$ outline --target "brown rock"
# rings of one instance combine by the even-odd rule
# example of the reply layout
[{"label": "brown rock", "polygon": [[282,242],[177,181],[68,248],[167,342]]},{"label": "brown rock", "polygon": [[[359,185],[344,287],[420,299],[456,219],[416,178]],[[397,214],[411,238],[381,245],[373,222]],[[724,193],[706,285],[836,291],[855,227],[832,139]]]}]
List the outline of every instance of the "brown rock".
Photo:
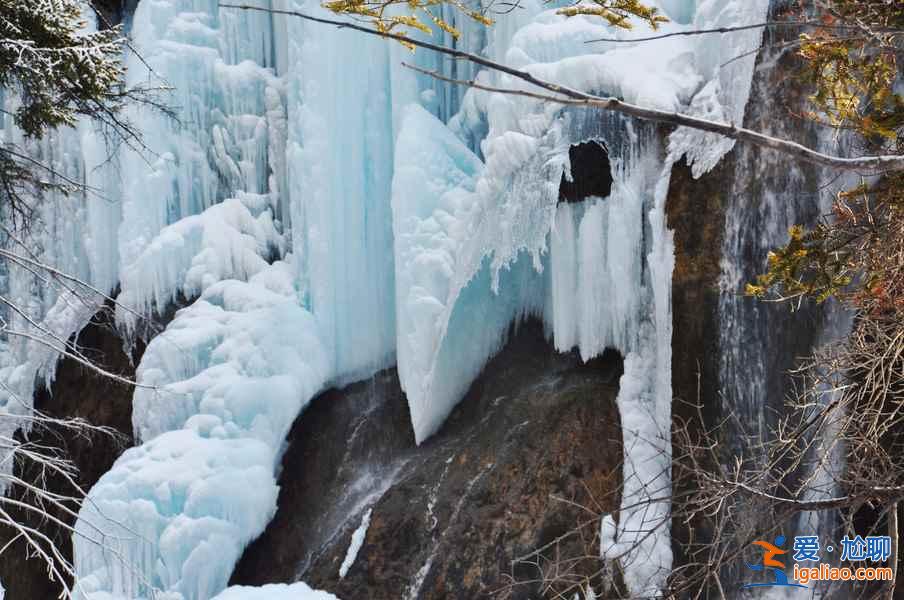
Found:
[{"label": "brown rock", "polygon": [[[560,570],[559,590],[589,579],[599,584],[599,513],[615,510],[620,479],[621,437],[615,399],[621,361],[613,354],[581,366],[578,356],[556,354],[543,337],[541,325],[523,325],[504,350],[491,361],[439,433],[417,448],[413,446],[407,412],[394,372],[381,373],[372,384],[360,384],[319,397],[295,425],[284,461],[278,514],[265,533],[245,553],[232,583],[257,584],[303,579],[312,586],[334,592],[344,600],[410,597],[424,598],[535,597],[540,586],[535,581],[549,575],[554,566]],[[347,576],[341,580],[337,573],[366,504],[374,509],[365,542]],[[374,407],[362,420],[353,418],[365,401]],[[324,507],[357,506],[339,515]],[[512,561],[536,550],[540,552],[521,562]],[[345,449],[340,440],[354,439]]]}]

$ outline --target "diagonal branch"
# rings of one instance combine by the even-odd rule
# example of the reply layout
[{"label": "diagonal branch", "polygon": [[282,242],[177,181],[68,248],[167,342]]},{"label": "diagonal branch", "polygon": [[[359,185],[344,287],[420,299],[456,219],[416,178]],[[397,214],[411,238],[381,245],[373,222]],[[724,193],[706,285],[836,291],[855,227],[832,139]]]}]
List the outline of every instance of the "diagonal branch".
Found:
[{"label": "diagonal branch", "polygon": [[527,96],[540,100],[566,105],[583,106],[603,109],[634,117],[643,120],[687,127],[721,135],[736,140],[783,153],[798,160],[840,170],[868,172],[904,171],[904,156],[886,155],[855,157],[841,157],[822,153],[798,143],[778,138],[732,124],[709,120],[684,114],[643,107],[614,98],[595,95],[540,79],[526,71],[513,68],[469,52],[388,32],[381,32],[365,26],[345,21],[314,16],[296,11],[282,10],[244,5],[220,4],[220,8],[231,8],[287,15],[309,21],[361,32],[366,34],[394,40],[433,51],[482,66],[491,70],[507,74],[557,95],[533,94],[514,89],[483,86],[474,81],[448,79],[434,73],[430,75],[455,83],[499,93]]},{"label": "diagonal branch", "polygon": [[[711,34],[720,34],[737,32],[756,29],[775,27],[786,27],[797,28],[810,26],[823,30],[862,30],[860,26],[838,25],[827,24],[818,20],[807,20],[803,21],[769,21],[739,26],[730,26],[705,29],[693,29],[676,31],[644,37],[624,38],[602,38],[585,41],[587,44],[600,42],[615,43],[633,43],[658,40],[675,37],[684,37]],[[882,28],[878,30],[884,33],[904,33],[904,30],[893,28]]]}]

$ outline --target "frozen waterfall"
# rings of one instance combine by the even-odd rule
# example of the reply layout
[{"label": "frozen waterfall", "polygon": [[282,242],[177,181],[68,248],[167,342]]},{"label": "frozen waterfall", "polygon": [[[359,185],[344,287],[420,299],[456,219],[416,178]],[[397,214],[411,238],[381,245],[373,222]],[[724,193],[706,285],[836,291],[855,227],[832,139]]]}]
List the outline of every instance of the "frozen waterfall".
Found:
[{"label": "frozen waterfall", "polygon": [[[29,429],[36,381],[48,383],[53,380],[57,362],[70,336],[79,331],[104,304],[105,296],[117,286],[119,248],[114,234],[122,220],[119,183],[115,162],[107,161],[108,152],[102,132],[87,122],[53,131],[40,140],[27,140],[11,118],[19,104],[16,97],[0,89],[0,137],[8,147],[47,166],[51,170],[40,174],[58,185],[80,184],[75,194],[68,195],[57,189],[44,190],[36,197],[23,197],[22,214],[5,202],[2,208],[0,246],[4,258],[0,275],[0,317],[4,326],[0,339],[0,410],[6,417],[0,425],[0,437],[8,441],[18,428]],[[97,27],[93,13],[85,9],[86,28]],[[0,468],[6,473],[12,470],[11,461],[4,459]]]},{"label": "frozen waterfall", "polygon": [[[174,88],[168,100],[179,119],[139,107],[130,116],[146,135],[149,154],[122,150],[111,164],[88,123],[30,150],[103,192],[76,205],[52,197],[40,205],[48,236],[37,235],[38,257],[108,293],[120,286],[116,319],[131,341],[147,334],[146,319],[181,307],[164,331],[152,339],[138,368],[132,420],[141,445],[126,451],[88,494],[74,536],[79,592],[86,600],[194,600],[320,596],[302,584],[277,590],[225,589],[242,549],[263,530],[276,507],[276,470],[287,429],[316,393],[397,366],[418,443],[435,433],[485,364],[504,345],[510,325],[528,316],[540,317],[559,351],[577,348],[585,361],[612,347],[626,356],[618,401],[624,432],[624,495],[601,555],[620,562],[631,594],[652,596],[661,590],[672,562],[667,501],[642,511],[636,505],[671,490],[671,280],[674,249],[664,210],[672,165],[686,155],[699,176],[733,147],[728,140],[684,130],[666,136],[654,126],[595,111],[568,110],[529,98],[455,87],[402,67],[402,58],[447,74],[523,90],[525,82],[419,51],[413,56],[397,44],[280,15],[220,8],[215,0],[141,0],[131,22],[135,52],[127,56],[129,82],[158,78]],[[740,122],[747,101],[759,31],[737,36],[678,36],[649,43],[630,42],[647,28],[615,29],[589,16],[566,18],[539,1],[531,0],[493,29],[462,21],[459,46],[577,89],[617,96],[642,105]],[[32,275],[11,266],[2,280],[6,294],[34,311],[30,318],[65,340],[95,312],[62,295],[38,293]],[[766,14],[767,0],[658,0],[671,21],[664,31],[760,22]],[[573,203],[560,201],[560,181],[572,179],[569,149],[587,141],[604,148],[613,185],[608,193]],[[0,349],[0,376],[28,408],[36,374],[50,376],[58,354],[7,338]],[[316,0],[258,0],[258,6],[323,12]],[[621,43],[583,43],[616,36]]]}]

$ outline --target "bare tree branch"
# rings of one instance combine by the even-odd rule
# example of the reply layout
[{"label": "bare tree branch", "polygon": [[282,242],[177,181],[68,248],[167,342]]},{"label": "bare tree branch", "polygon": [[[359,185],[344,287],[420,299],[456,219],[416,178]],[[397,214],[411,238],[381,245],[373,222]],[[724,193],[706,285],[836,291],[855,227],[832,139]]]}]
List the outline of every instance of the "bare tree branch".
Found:
[{"label": "bare tree branch", "polygon": [[[617,43],[630,43],[651,41],[681,36],[693,36],[719,33],[720,34],[772,27],[804,27],[809,26],[829,30],[861,30],[861,27],[848,25],[832,25],[816,20],[807,21],[768,21],[760,23],[738,26],[676,31],[652,36],[629,38],[601,38],[587,41],[584,43],[596,43],[600,42]],[[902,30],[889,28],[878,30],[885,33],[904,33]]]},{"label": "bare tree branch", "polygon": [[895,596],[895,584],[897,577],[897,567],[899,559],[898,553],[899,545],[898,534],[899,536],[898,517],[899,502],[894,502],[887,511],[888,535],[891,541],[890,554],[892,558],[892,567],[894,575],[886,585],[887,600],[893,600]]}]

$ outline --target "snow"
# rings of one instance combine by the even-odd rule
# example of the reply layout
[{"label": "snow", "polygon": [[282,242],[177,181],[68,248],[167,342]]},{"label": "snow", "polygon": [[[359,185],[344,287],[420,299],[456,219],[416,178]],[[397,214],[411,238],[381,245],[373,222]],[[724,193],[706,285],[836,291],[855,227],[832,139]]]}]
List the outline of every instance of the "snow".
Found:
[{"label": "snow", "polygon": [[188,299],[196,297],[216,282],[234,278],[245,280],[266,268],[271,257],[284,255],[285,241],[275,227],[267,196],[239,192],[238,198],[228,199],[209,208],[200,214],[188,216],[164,228],[131,264],[124,268],[121,274],[121,292],[117,298],[118,320],[130,329],[134,329],[138,315],[150,314],[155,310],[163,310],[180,297]]},{"label": "snow", "polygon": [[[126,451],[93,488],[80,512],[77,529],[86,535],[75,537],[75,558],[82,588],[89,593],[103,591],[126,598],[144,597],[154,590],[176,593],[183,600],[207,600],[224,588],[243,547],[261,533],[275,510],[277,493],[275,468],[285,436],[296,415],[329,378],[329,362],[312,315],[299,305],[288,263],[278,262],[244,282],[230,279],[209,287],[193,305],[179,311],[171,324],[149,344],[138,370],[133,412],[135,435],[145,443]],[[111,536],[106,547],[96,546],[87,535],[97,527]]]},{"label": "snow", "polygon": [[320,590],[314,590],[302,582],[289,585],[281,584],[271,584],[258,587],[232,586],[216,596],[213,600],[337,600],[336,596]]},{"label": "snow", "polygon": [[359,527],[353,532],[347,553],[339,570],[339,577],[344,578],[354,563],[361,548],[364,542],[366,534],[370,524],[372,509],[368,509],[362,517]]}]

